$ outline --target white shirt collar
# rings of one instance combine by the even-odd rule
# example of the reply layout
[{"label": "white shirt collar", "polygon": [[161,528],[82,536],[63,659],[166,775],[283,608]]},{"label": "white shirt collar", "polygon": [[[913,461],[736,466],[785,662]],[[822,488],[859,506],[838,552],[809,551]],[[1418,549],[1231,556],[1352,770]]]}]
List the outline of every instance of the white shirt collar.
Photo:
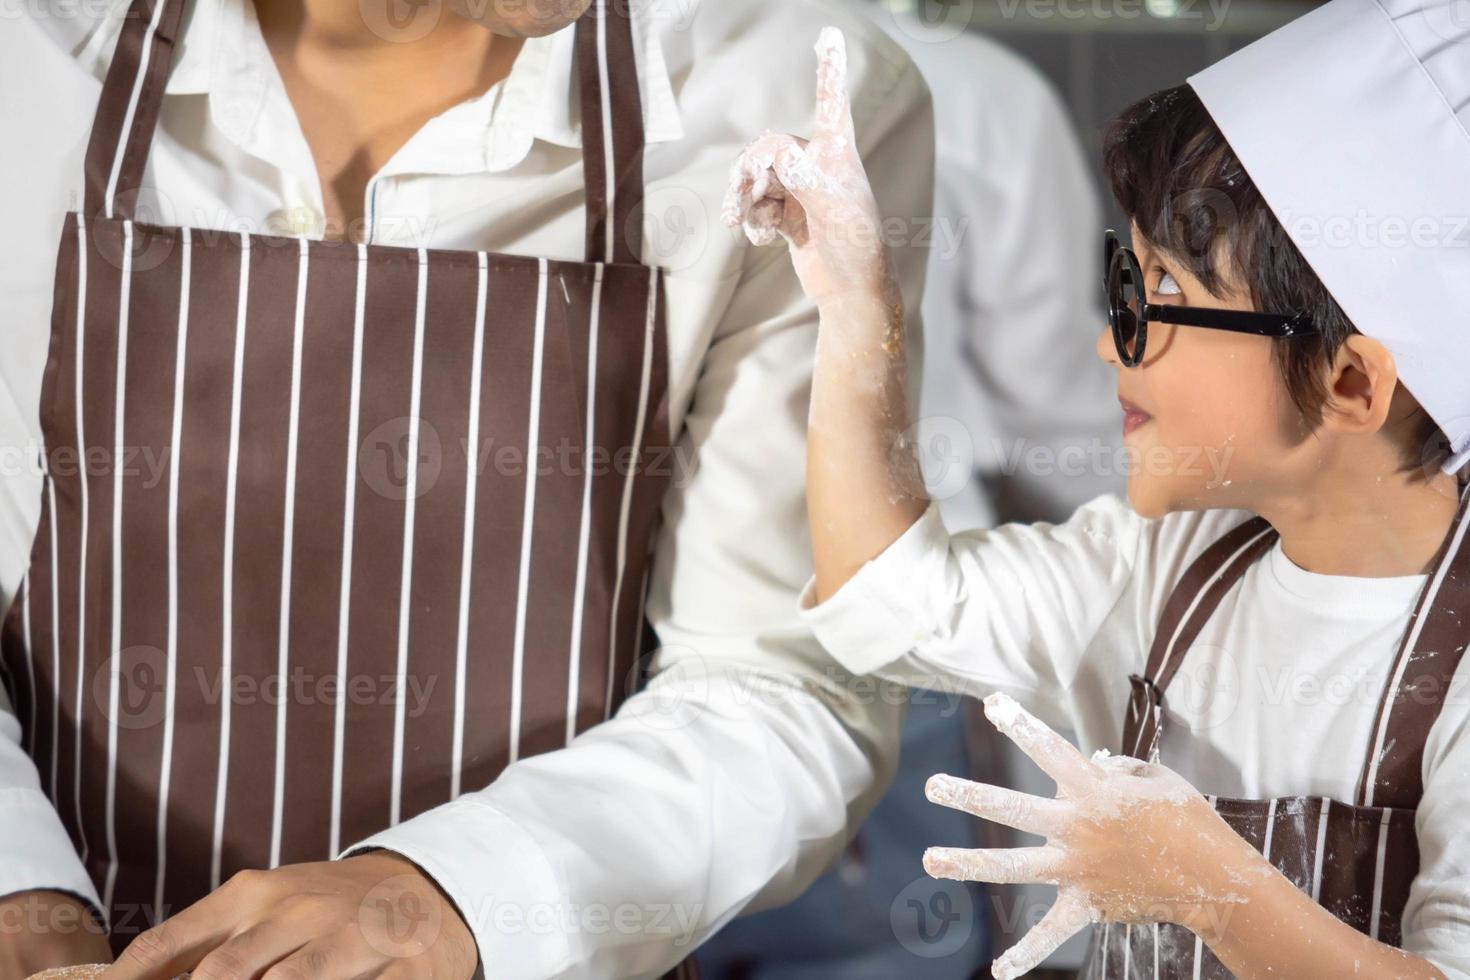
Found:
[{"label": "white shirt collar", "polygon": [[[573,149],[582,146],[575,71],[575,24],[551,35],[527,39],[508,76],[481,95],[456,105],[429,122],[424,129],[473,127],[483,129],[484,138],[478,148],[457,139],[466,152],[443,156],[443,142],[414,139],[389,166],[398,171],[425,169],[441,173],[507,170],[524,159],[536,139]],[[252,142],[261,137],[255,126],[266,100],[284,95],[248,0],[193,0],[186,10],[186,21],[165,94],[208,94],[213,122],[232,140],[253,152]],[[665,58],[660,28],[674,22],[658,15],[663,0],[627,0],[634,8],[634,38],[645,122],[645,141],[650,144],[682,139],[684,132]],[[61,45],[73,51],[79,64],[100,80],[104,75],[130,0],[115,0],[96,18],[49,18],[50,32]],[[414,145],[434,148],[433,155],[413,152]],[[698,0],[680,0],[686,7]]]}]

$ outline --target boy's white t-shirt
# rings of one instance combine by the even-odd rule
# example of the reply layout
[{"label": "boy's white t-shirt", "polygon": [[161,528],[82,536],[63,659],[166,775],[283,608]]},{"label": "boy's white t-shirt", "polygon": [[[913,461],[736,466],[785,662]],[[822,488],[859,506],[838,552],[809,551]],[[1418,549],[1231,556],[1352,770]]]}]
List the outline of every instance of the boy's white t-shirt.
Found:
[{"label": "boy's white t-shirt", "polygon": [[[1163,607],[1186,567],[1209,546],[1251,514],[1218,509],[1143,519],[1116,495],[1106,495],[1083,506],[1065,524],[1014,524],[950,536],[935,507],[824,604],[812,606],[809,586],[803,614],[831,653],[847,668],[912,685],[982,696],[1005,690],[1053,726],[1074,730],[1084,750],[1120,750],[1131,673],[1142,674]],[[1166,693],[1162,761],[1207,794],[1253,799],[1303,795],[1352,802],[1369,745],[1374,716],[1402,635],[1426,576],[1363,578],[1313,574],[1294,565],[1277,543],[1224,598],[1189,651]],[[1470,672],[1463,663],[1425,745],[1424,795],[1416,818],[1422,862],[1404,917],[1404,946],[1454,978],[1470,975]]]}]

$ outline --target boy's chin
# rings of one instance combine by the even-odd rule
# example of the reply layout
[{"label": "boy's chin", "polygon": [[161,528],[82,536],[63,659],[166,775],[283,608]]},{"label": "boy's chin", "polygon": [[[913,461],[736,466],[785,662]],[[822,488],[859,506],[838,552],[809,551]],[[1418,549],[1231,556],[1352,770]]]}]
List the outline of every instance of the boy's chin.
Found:
[{"label": "boy's chin", "polygon": [[1199,487],[1179,485],[1181,481],[1145,473],[1132,473],[1128,479],[1127,490],[1128,502],[1135,512],[1145,518],[1160,518],[1170,513],[1203,509],[1211,506],[1200,498]]},{"label": "boy's chin", "polygon": [[1142,517],[1153,519],[1173,513],[1248,506],[1233,497],[1224,496],[1229,492],[1219,488],[1211,488],[1193,480],[1171,479],[1154,475],[1133,473],[1129,476],[1127,488],[1128,501],[1132,509]]},{"label": "boy's chin", "polygon": [[1130,506],[1136,513],[1145,518],[1160,518],[1174,509],[1169,504],[1169,497],[1157,483],[1148,477],[1135,474],[1129,477],[1127,488],[1127,495]]}]

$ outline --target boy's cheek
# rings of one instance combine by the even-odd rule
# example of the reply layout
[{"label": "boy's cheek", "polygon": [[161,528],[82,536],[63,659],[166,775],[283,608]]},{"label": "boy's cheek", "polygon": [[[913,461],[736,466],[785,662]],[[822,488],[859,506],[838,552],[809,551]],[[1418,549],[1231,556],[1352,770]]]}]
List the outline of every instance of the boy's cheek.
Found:
[{"label": "boy's cheek", "polygon": [[1137,512],[1148,518],[1179,510],[1239,506],[1238,496],[1246,487],[1253,462],[1251,449],[1255,438],[1239,421],[1226,416],[1212,417],[1191,409],[1180,417],[1158,417],[1131,433],[1126,440],[1129,501]]}]

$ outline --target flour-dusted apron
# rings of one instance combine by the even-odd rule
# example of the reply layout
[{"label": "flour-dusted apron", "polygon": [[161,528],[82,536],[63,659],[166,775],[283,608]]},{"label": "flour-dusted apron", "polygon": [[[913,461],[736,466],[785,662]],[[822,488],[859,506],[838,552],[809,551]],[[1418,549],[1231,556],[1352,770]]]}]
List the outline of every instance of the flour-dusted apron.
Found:
[{"label": "flour-dusted apron", "polygon": [[[1426,738],[1439,715],[1470,636],[1470,491],[1463,491],[1459,510],[1409,621],[1376,712],[1354,803],[1302,796],[1267,800],[1209,799],[1230,826],[1268,858],[1277,869],[1345,923],[1381,942],[1399,946],[1409,889],[1420,865],[1414,815],[1422,793],[1422,763]],[[1166,603],[1144,677],[1134,676],[1122,750],[1135,758],[1157,760],[1164,722],[1164,693],[1205,622],[1252,563],[1270,551],[1278,535],[1263,518],[1253,518],[1222,537],[1188,568]],[[1090,955],[1081,975],[1089,980],[1147,978],[1227,978],[1233,976],[1195,934],[1179,926],[1111,924],[1094,927]]]},{"label": "flour-dusted apron", "polygon": [[102,90],[85,163],[85,208],[66,218],[56,274],[52,333],[40,408],[46,463],[42,513],[27,578],[5,622],[3,655],[26,748],[112,916],[114,945],[203,896],[237,870],[330,858],[343,847],[490,782],[515,759],[558,748],[617,707],[639,654],[648,549],[668,475],[652,463],[670,446],[662,273],[640,263],[643,125],[627,7],[598,0],[576,26],[587,207],[587,261],[570,262],[482,252],[377,246],[150,225],[132,219],[185,0],[133,0]]}]

